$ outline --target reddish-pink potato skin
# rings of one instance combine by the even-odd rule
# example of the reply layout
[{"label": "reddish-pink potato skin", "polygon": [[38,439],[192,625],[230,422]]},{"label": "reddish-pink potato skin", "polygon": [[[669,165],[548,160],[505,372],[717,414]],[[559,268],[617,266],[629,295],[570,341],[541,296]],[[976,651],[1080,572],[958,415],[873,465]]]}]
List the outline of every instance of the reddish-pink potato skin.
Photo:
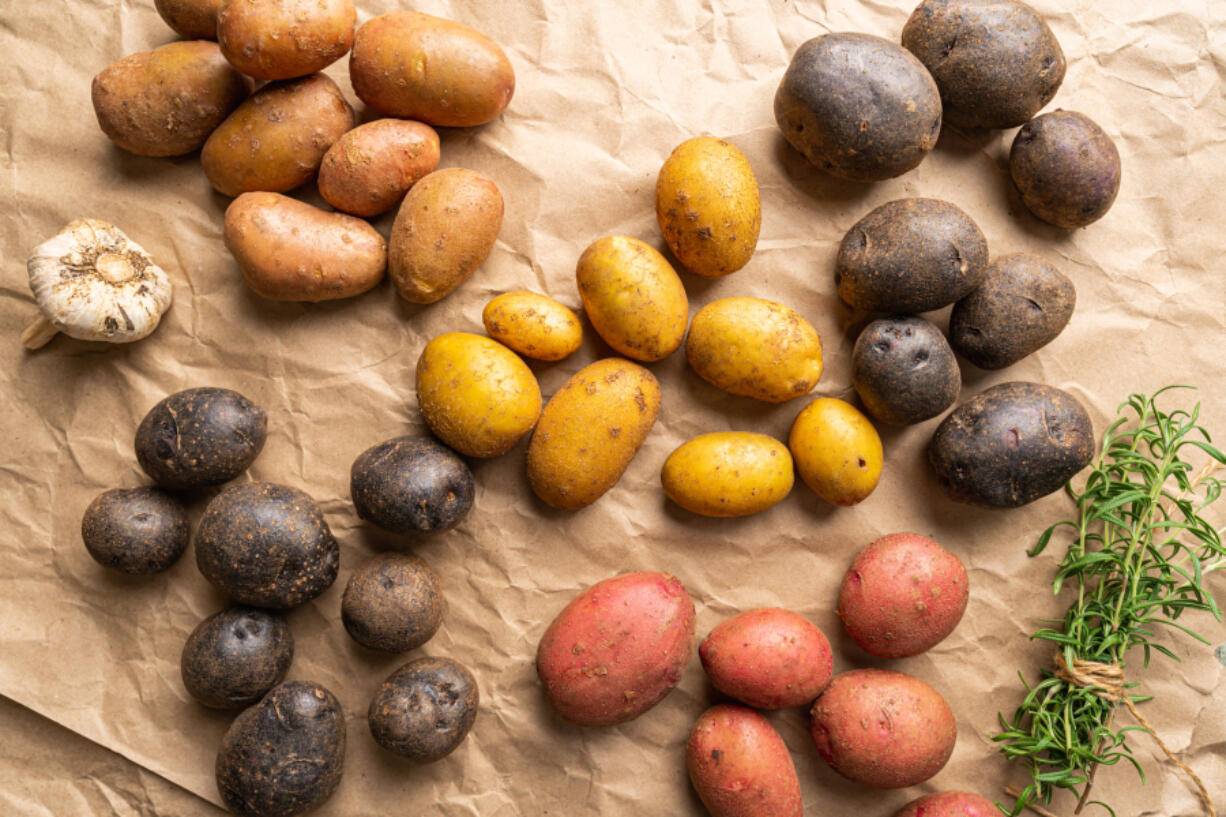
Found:
[{"label": "reddish-pink potato skin", "polygon": [[654,706],[678,683],[692,655],[695,632],[695,607],[680,581],[671,575],[654,572],[635,572],[600,581],[579,595],[549,625],[539,644],[536,664],[547,698],[560,717],[578,726],[607,726],[631,720]]},{"label": "reddish-pink potato skin", "polygon": [[933,647],[953,631],[965,612],[969,593],[967,572],[958,557],[928,538],[912,533],[895,533],[878,539],[857,554],[842,583],[837,611],[848,633],[859,646],[872,655],[883,658],[899,658],[917,655]]},{"label": "reddish-pink potato skin", "polygon": [[692,730],[686,745],[686,762],[691,781],[700,798],[713,817],[802,817],[802,800],[799,782],[792,759],[781,737],[765,717],[749,708],[732,704],[713,706],[701,715]]},{"label": "reddish-pink potato skin", "polygon": [[713,686],[724,694],[760,709],[779,709],[806,705],[815,699],[830,681],[833,669],[832,653],[828,639],[817,626],[795,612],[776,608],[747,611],[723,621],[715,627],[699,647],[701,662]]},{"label": "reddish-pink potato skin", "polygon": [[819,754],[834,770],[851,780],[875,788],[901,788],[921,783],[939,772],[952,753],[956,739],[956,725],[951,709],[939,693],[920,679],[893,670],[861,669],[837,674],[811,710],[810,732]]},{"label": "reddish-pink potato skin", "polygon": [[979,795],[961,791],[948,791],[928,795],[911,802],[893,816],[896,817],[999,817],[1000,813],[992,802]]}]

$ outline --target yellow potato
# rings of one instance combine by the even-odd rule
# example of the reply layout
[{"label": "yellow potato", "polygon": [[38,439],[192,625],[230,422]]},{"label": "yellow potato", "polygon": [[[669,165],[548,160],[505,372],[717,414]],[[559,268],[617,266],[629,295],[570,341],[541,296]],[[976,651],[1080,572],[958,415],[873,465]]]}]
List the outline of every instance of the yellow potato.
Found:
[{"label": "yellow potato", "polygon": [[794,484],[793,458],[781,442],[766,435],[748,432],[716,432],[698,436],[681,445],[666,460],[661,475],[664,490],[675,503],[692,512],[715,517],[737,517],[761,512],[775,505],[787,496]]},{"label": "yellow potato", "polygon": [[688,270],[704,278],[718,278],[739,270],[749,261],[755,250],[761,226],[761,211],[759,189],[751,166],[741,151],[726,141],[712,137],[700,137],[685,141],[674,150],[661,168],[656,185],[656,210],[658,222],[669,247]]},{"label": "yellow potato", "polygon": [[657,251],[640,240],[625,236],[610,236],[599,239],[587,248],[578,261],[576,277],[584,308],[594,329],[617,352],[640,361],[657,361],[669,355],[682,344],[688,317],[688,300],[682,282],[667,260]]},{"label": "yellow potato", "polygon": [[460,453],[473,457],[490,458],[504,453],[535,426],[541,411],[542,400],[537,380],[525,363],[508,348],[486,337],[467,333],[453,332],[434,337],[423,350],[417,365],[416,380],[419,408],[428,426],[441,441]]},{"label": "yellow potato", "polygon": [[836,505],[849,506],[860,502],[872,493],[880,478],[883,462],[882,444],[876,429],[862,413],[846,402],[831,398],[820,398],[808,405],[797,417],[790,431],[788,444],[802,479],[821,498]]},{"label": "yellow potato", "polygon": [[524,356],[546,361],[561,360],[578,350],[582,342],[582,327],[575,313],[560,303],[543,295],[526,291],[516,291],[499,295],[488,303],[483,311],[483,322],[491,337]]},{"label": "yellow potato", "polygon": [[528,448],[527,471],[530,484],[537,496],[552,507],[573,510],[588,506],[615,485],[629,464],[656,420],[661,400],[659,384],[653,374],[641,366],[623,359],[611,358],[596,361],[578,372],[549,400]]},{"label": "yellow potato", "polygon": [[686,344],[686,355],[694,370],[707,381],[728,392],[774,403],[784,402],[809,392],[816,384],[822,372],[821,343],[817,332],[803,317],[782,304],[755,298],[738,297],[718,300],[703,307],[694,317]]}]

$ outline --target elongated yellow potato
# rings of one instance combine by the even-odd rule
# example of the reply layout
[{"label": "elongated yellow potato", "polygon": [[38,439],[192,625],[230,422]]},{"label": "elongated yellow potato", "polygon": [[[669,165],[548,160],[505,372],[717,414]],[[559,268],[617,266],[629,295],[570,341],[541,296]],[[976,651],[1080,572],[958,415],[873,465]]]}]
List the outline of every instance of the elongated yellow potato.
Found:
[{"label": "elongated yellow potato", "polygon": [[674,450],[663,466],[661,480],[665,491],[672,500],[682,507],[695,513],[716,517],[746,516],[766,510],[786,497],[795,483],[792,456],[781,442],[764,434],[734,431],[709,433],[693,438]]},{"label": "elongated yellow potato", "polygon": [[575,313],[560,303],[544,295],[527,291],[515,291],[500,295],[491,300],[483,310],[483,322],[491,337],[524,356],[546,361],[561,360],[578,350],[582,342],[582,327]]},{"label": "elongated yellow potato", "polygon": [[797,417],[790,431],[788,445],[802,479],[821,498],[836,505],[849,506],[860,502],[872,493],[880,479],[883,463],[883,449],[879,435],[870,421],[852,405],[838,399],[820,398],[809,404]]}]

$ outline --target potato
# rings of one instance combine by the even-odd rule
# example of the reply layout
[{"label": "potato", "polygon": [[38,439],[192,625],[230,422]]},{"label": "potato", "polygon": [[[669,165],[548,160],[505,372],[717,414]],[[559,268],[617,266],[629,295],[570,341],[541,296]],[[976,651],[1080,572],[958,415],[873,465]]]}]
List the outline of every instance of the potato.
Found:
[{"label": "potato", "polygon": [[463,459],[446,447],[430,438],[405,436],[389,440],[364,451],[352,464],[350,485],[351,497],[359,517],[395,533],[427,533],[448,530],[460,522],[472,508],[475,494],[473,475]]},{"label": "potato", "polygon": [[1009,162],[1010,174],[1028,210],[1039,219],[1066,229],[1083,227],[1102,218],[1110,208],[1118,193],[1121,181],[1120,155],[1114,142],[1092,119],[1077,112],[1057,110],[1031,120],[1017,132],[1012,145]]},{"label": "potato", "polygon": [[170,28],[187,40],[215,40],[217,36],[217,12],[223,0],[155,0],[156,10]]},{"label": "potato", "polygon": [[1000,813],[993,802],[977,794],[959,791],[947,791],[930,794],[913,801],[896,813],[893,817],[997,817]]},{"label": "potato", "polygon": [[372,18],[358,29],[350,59],[349,71],[355,92],[364,103],[389,116],[419,120],[437,126],[464,127],[486,124],[499,116],[508,105],[516,87],[513,68],[502,49],[488,37],[460,23],[418,12],[398,10]]},{"label": "potato", "polygon": [[667,574],[646,571],[624,574],[596,583],[573,599],[549,625],[539,643],[535,665],[549,703],[560,717],[573,724],[586,727],[609,726],[634,719],[656,705],[678,683],[692,655],[695,630],[695,606],[678,578]]},{"label": "potato", "polygon": [[185,551],[190,539],[190,525],[186,507],[174,497],[156,488],[143,487],[132,489],[115,489],[104,492],[95,498],[85,511],[81,525],[82,539],[91,557],[105,567],[133,575],[161,572],[175,564]]},{"label": "potato", "polygon": [[452,753],[469,733],[477,715],[479,703],[479,690],[472,672],[453,659],[425,657],[414,660],[396,670],[380,687],[371,702],[368,712],[368,723],[373,739],[386,750],[420,763],[434,762]]},{"label": "potato", "polygon": [[196,562],[203,577],[237,603],[276,609],[292,608],[322,594],[336,579],[339,561],[339,547],[317,503],[302,490],[276,484],[255,482],[227,486],[208,503],[195,537]]},{"label": "potato", "polygon": [[228,709],[246,707],[255,703],[283,679],[292,662],[294,647],[293,636],[285,618],[278,614],[252,607],[237,606],[218,612],[202,621],[189,636],[181,654],[180,669],[185,688],[199,703],[211,708]]},{"label": "potato", "polygon": [[955,304],[950,317],[949,342],[953,350],[980,368],[994,370],[1009,366],[1051,342],[1066,326],[1075,308],[1076,292],[1072,281],[1039,256],[1027,253],[1015,253],[998,258],[990,264],[981,285]]},{"label": "potato", "polygon": [[435,130],[424,123],[395,119],[381,119],[361,125],[345,134],[329,149],[322,160],[317,181],[320,194],[334,208],[357,216],[370,217],[381,214],[397,206],[411,187],[419,180],[436,169],[440,160],[440,141]]},{"label": "potato", "polygon": [[546,361],[557,361],[567,357],[579,349],[583,338],[583,330],[577,315],[565,306],[546,296],[526,291],[514,291],[497,296],[485,306],[482,317],[485,328],[492,337],[523,356]]},{"label": "potato", "polygon": [[576,279],[583,306],[594,329],[616,352],[639,361],[650,362],[660,360],[674,352],[682,343],[688,318],[688,301],[683,284],[674,269],[660,253],[642,241],[626,236],[609,236],[597,240],[584,251],[577,264]]},{"label": "potato", "polygon": [[216,37],[225,57],[244,74],[261,80],[282,80],[305,76],[321,70],[347,53],[353,44],[356,13],[353,0],[223,0],[218,8]]},{"label": "potato", "polygon": [[995,385],[957,407],[937,428],[928,448],[928,458],[948,496],[957,501],[982,506],[1008,508],[1019,507],[1057,490],[1092,460],[1095,448],[1092,425],[1088,413],[1074,397],[1057,388],[1028,382],[1011,382]]},{"label": "potato", "polygon": [[169,43],[153,50],[130,55],[111,65],[94,77],[91,91],[93,107],[101,129],[119,147],[141,156],[160,157],[183,155],[201,148],[209,136],[249,94],[248,82],[226,62],[215,43],[194,41]]},{"label": "potato", "polygon": [[959,300],[979,285],[985,273],[988,260],[987,242],[977,225],[964,211],[950,203],[933,199],[909,198],[889,202],[871,211],[848,231],[841,243],[836,261],[835,282],[840,298],[851,307],[864,310],[911,314],[938,309]]},{"label": "potato", "polygon": [[286,192],[312,181],[328,148],[355,125],[355,114],[333,81],[321,73],[295,80],[266,85],[239,106],[208,138],[201,153],[202,166],[210,182],[219,193],[232,197],[251,191]]},{"label": "potato", "polygon": [[548,402],[529,445],[527,460],[527,475],[533,491],[546,504],[559,509],[576,510],[591,504],[616,484],[653,426],[658,415],[661,399],[659,383],[651,372],[629,361],[613,358],[595,361],[574,374]]},{"label": "potato", "polygon": [[708,279],[718,278],[739,270],[747,264],[755,250],[761,226],[761,209],[758,185],[751,166],[742,152],[729,142],[713,137],[698,137],[687,140],[673,150],[659,172],[655,193],[657,220],[668,246],[689,271]]},{"label": "potato", "polygon": [[830,681],[833,669],[831,646],[826,637],[818,627],[797,613],[782,609],[773,608],[747,611],[720,622],[700,645],[699,653],[702,664],[713,686],[720,692],[756,708],[774,710],[806,705],[814,700]]},{"label": "potato", "polygon": [[341,602],[342,621],[349,634],[359,643],[369,648],[386,652],[404,652],[419,647],[431,639],[441,625],[446,608],[439,577],[421,558],[395,551],[377,555],[353,572],[347,584]]},{"label": "potato", "polygon": [[238,392],[222,388],[202,387],[181,391],[164,398],[145,415],[136,432],[135,449],[140,468],[160,486],[173,490],[193,489],[224,483],[236,477],[249,467],[263,448],[267,434],[267,417],[264,411]]},{"label": "potato", "polygon": [[393,225],[389,245],[389,273],[400,296],[409,302],[423,304],[434,303],[452,292],[485,262],[493,248],[502,224],[504,205],[500,191],[494,182],[480,173],[462,168],[448,168],[430,173],[415,184],[403,200]]},{"label": "potato", "polygon": [[853,181],[868,182],[895,177],[917,166],[938,141],[943,113],[937,85],[919,60],[895,43],[868,34],[832,33],[806,41],[795,53],[774,98],[774,116],[786,140],[813,164],[838,177]]},{"label": "potato", "polygon": [[870,421],[849,403],[832,398],[820,398],[807,405],[795,419],[789,433],[788,446],[802,480],[822,499],[835,505],[850,506],[861,502],[873,492],[879,481],[883,465],[883,450],[880,437]]},{"label": "potato", "polygon": [[369,223],[351,216],[322,210],[304,202],[276,193],[242,193],[230,203],[225,214],[223,237],[226,247],[234,257],[248,286],[260,296],[274,300],[315,302],[352,297],[371,290],[383,279],[387,264],[386,241]]},{"label": "potato", "polygon": [[952,711],[942,696],[924,681],[899,672],[876,669],[859,669],[836,674],[811,711],[810,732],[818,753],[836,772],[853,781],[876,788],[900,788],[916,785],[932,777],[943,768],[952,753],[956,739],[956,725]]},{"label": "potato", "polygon": [[915,424],[936,416],[952,406],[961,391],[961,372],[949,343],[936,326],[919,317],[896,317],[874,321],[862,330],[853,348],[853,385],[870,415],[879,421],[896,426]]},{"label": "potato", "polygon": [[771,301],[745,297],[733,297],[711,302],[698,311],[692,321],[686,344],[687,359],[694,371],[711,384],[730,393],[774,403],[784,402],[809,392],[816,384],[822,372],[821,343],[817,332],[804,318],[788,307]]},{"label": "potato", "polygon": [[737,517],[761,512],[783,500],[791,490],[794,480],[792,457],[782,443],[766,435],[748,432],[714,432],[695,437],[675,449],[664,463],[661,478],[664,490],[675,503],[692,512],[715,517]]},{"label": "potato", "polygon": [[291,681],[276,686],[256,705],[242,712],[233,722],[223,737],[216,764],[217,785],[225,806],[240,817],[292,817],[306,812],[327,800],[339,784],[344,765],[346,734],[343,711],[335,696],[319,684],[306,681]]},{"label": "potato", "polygon": [[752,710],[738,705],[722,704],[710,708],[698,718],[686,743],[686,764],[693,787],[713,817],[802,817],[803,809],[799,782],[792,759],[781,737],[766,718]]},{"label": "potato", "polygon": [[958,126],[1002,129],[1016,127],[1028,121],[1053,98],[1065,75],[1065,57],[1052,31],[1032,7],[1016,0],[924,0],[913,12],[902,32],[902,45],[911,52],[929,69],[940,90],[945,121]]}]

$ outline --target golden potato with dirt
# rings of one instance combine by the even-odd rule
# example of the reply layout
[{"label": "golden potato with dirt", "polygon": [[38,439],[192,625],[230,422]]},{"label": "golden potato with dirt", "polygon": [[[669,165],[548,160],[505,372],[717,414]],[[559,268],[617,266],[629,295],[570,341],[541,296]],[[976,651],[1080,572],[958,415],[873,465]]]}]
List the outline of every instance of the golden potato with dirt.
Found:
[{"label": "golden potato with dirt", "polygon": [[411,187],[419,180],[436,169],[440,159],[440,144],[438,134],[429,126],[419,122],[396,119],[381,119],[358,126],[344,135],[326,152],[321,164],[317,181],[320,194],[332,207],[357,216],[370,217],[381,214],[397,206]]},{"label": "golden potato with dirt", "polygon": [[515,291],[500,295],[491,300],[483,310],[483,322],[489,335],[521,355],[542,361],[555,361],[563,359],[578,350],[582,342],[583,334],[581,323],[574,312],[562,304],[544,295],[527,291]]},{"label": "golden potato with dirt", "polygon": [[353,0],[222,0],[217,12],[216,38],[227,59],[244,74],[261,80],[281,80],[305,76],[321,70],[342,57],[353,44],[356,12]]},{"label": "golden potato with dirt", "polygon": [[661,480],[665,491],[671,499],[686,510],[711,517],[734,517],[750,515],[766,510],[784,499],[793,487],[794,475],[792,456],[781,442],[764,434],[732,431],[708,433],[693,438],[674,450],[663,466]]},{"label": "golden potato with dirt", "polygon": [[834,398],[819,398],[807,406],[797,417],[790,431],[788,445],[802,480],[821,498],[835,505],[848,506],[856,504],[869,496],[878,484],[883,466],[883,449],[879,435],[870,421],[852,405]]}]

